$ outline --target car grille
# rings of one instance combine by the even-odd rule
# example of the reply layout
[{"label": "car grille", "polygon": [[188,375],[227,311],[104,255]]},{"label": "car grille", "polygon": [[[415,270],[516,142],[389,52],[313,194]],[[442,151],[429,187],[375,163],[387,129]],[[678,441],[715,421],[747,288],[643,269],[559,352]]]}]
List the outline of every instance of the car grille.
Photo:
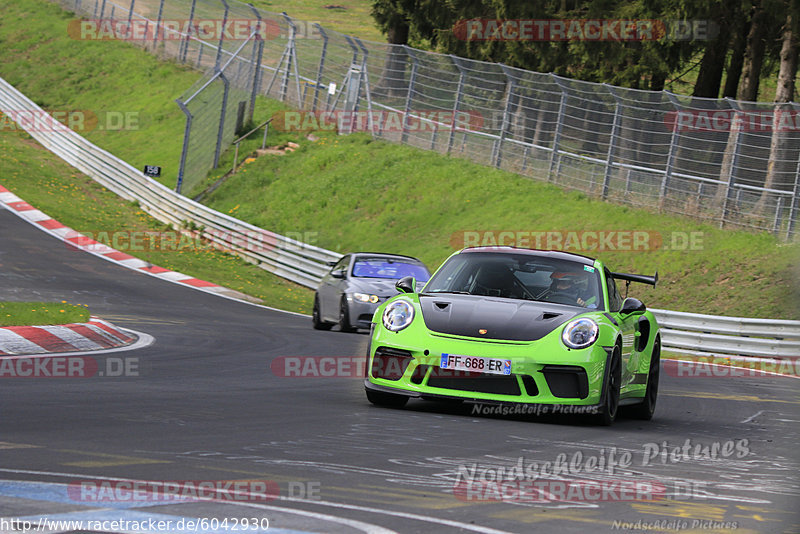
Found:
[{"label": "car grille", "polygon": [[574,366],[546,365],[541,371],[553,396],[561,398],[578,398],[583,399],[588,396],[588,380],[585,368]]},{"label": "car grille", "polygon": [[433,369],[427,383],[428,387],[493,394],[520,396],[521,392],[515,375],[502,375],[449,370],[434,366],[422,365],[417,368],[412,376],[412,382],[421,383],[428,367]]},{"label": "car grille", "polygon": [[380,378],[390,380],[400,380],[412,359],[412,355],[409,351],[381,346],[377,348],[372,361],[371,371],[371,375],[376,378]]}]

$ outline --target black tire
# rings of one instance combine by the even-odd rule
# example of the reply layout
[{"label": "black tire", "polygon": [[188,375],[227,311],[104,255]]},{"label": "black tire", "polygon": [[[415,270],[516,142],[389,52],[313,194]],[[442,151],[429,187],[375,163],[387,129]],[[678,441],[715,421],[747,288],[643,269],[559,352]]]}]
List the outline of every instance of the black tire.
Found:
[{"label": "black tire", "polygon": [[660,339],[656,339],[652,351],[645,395],[644,399],[642,403],[626,407],[622,415],[633,419],[644,420],[651,420],[653,416],[657,401],[660,372]]},{"label": "black tire", "polygon": [[330,330],[334,324],[322,321],[320,312],[320,308],[318,298],[315,294],[312,315],[312,322],[314,329],[321,330]]},{"label": "black tire", "polygon": [[370,389],[366,389],[366,396],[371,403],[377,406],[396,408],[401,408],[405,406],[408,401],[408,396],[400,395],[390,393],[375,391]]},{"label": "black tire", "polygon": [[613,424],[619,410],[619,406],[621,382],[621,350],[618,344],[614,349],[609,364],[608,380],[605,387],[601,410],[596,419],[598,424],[605,426],[609,426]]},{"label": "black tire", "polygon": [[338,324],[341,332],[353,332],[358,329],[354,327],[350,324],[349,309],[347,303],[346,297],[343,296],[340,305],[339,321]]}]

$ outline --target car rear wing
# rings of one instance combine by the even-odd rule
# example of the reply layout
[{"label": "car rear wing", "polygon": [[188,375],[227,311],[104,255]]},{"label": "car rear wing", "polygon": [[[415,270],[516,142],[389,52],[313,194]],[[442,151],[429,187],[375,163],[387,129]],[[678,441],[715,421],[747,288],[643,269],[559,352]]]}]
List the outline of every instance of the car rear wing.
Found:
[{"label": "car rear wing", "polygon": [[651,285],[654,287],[656,286],[658,279],[658,271],[652,276],[643,275],[635,274],[619,273],[613,272],[611,274],[614,279],[624,280],[629,283],[632,282],[637,282]]}]

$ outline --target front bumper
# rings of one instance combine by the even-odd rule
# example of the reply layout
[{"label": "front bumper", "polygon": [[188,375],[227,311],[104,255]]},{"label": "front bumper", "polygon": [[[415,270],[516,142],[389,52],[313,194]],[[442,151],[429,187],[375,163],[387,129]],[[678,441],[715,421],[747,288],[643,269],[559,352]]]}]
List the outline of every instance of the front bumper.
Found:
[{"label": "front bumper", "polygon": [[[529,342],[502,342],[455,337],[427,332],[414,336],[414,343],[402,343],[409,337],[387,332],[381,329],[371,341],[368,358],[365,388],[407,396],[440,399],[455,399],[488,404],[504,403],[550,405],[599,406],[601,402],[606,368],[613,347],[605,347],[597,343],[587,349],[570,350],[548,337]],[[442,353],[512,360],[511,375],[505,375],[446,370],[440,367]]]}]

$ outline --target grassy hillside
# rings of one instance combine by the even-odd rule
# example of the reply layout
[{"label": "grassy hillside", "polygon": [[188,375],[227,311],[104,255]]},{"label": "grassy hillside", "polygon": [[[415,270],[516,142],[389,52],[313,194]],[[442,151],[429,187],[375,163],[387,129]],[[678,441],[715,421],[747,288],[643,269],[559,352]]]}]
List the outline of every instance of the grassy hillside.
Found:
[{"label": "grassy hillside", "polygon": [[[134,204],[124,200],[78,172],[23,133],[6,132],[0,134],[0,184],[46,213],[72,228],[97,238],[105,244],[113,246],[114,235],[123,246],[133,242],[133,247],[118,247],[127,253],[154,264],[226,286],[261,299],[266,303],[287,310],[310,313],[312,301],[306,289],[277,277],[234,256],[214,250],[202,243],[184,243],[180,246],[167,240],[175,235],[169,228],[144,213]],[[155,240],[156,246],[136,246],[137,242],[148,243],[148,232],[163,233],[165,240]],[[4,320],[0,302],[0,323]],[[63,260],[69,262],[69,254]],[[103,231],[108,237],[101,237]]]},{"label": "grassy hillside", "polygon": [[[315,143],[298,136],[271,132],[272,141],[292,138],[301,144],[300,150],[285,156],[264,156],[246,165],[209,198],[211,206],[274,231],[305,237],[314,244],[342,252],[359,249],[392,251],[418,255],[433,268],[464,242],[464,231],[497,237],[503,232],[553,232],[566,239],[570,232],[646,232],[652,243],[647,250],[603,251],[596,254],[616,269],[650,273],[658,268],[663,283],[656,290],[640,287],[635,290],[651,306],[706,313],[770,317],[799,318],[796,268],[800,246],[780,244],[771,236],[721,230],[687,220],[609,204],[508,173],[427,152],[371,140],[368,136],[323,136]],[[165,167],[164,183],[173,184],[182,138],[183,118],[174,101],[199,75],[173,63],[161,62],[126,43],[73,41],[65,33],[69,16],[45,0],[0,0],[0,49],[0,74],[50,110],[82,109],[131,112],[142,118],[135,129],[84,131],[89,139],[138,167],[158,163]],[[136,208],[122,201],[98,213],[92,209],[101,188],[84,182],[80,175],[65,175],[55,182],[48,173],[31,173],[41,156],[43,165],[55,166],[40,154],[23,153],[15,135],[0,131],[0,182],[17,192],[77,229],[98,230],[98,224],[123,229],[137,217]],[[264,272],[241,265],[242,271],[185,267],[184,271],[244,290]],[[269,281],[276,291],[258,290],[278,305],[291,299],[306,307],[310,293]],[[281,104],[260,101],[255,120],[267,116]],[[695,234],[694,246],[666,250],[662,245],[682,244],[690,232]],[[230,168],[230,152],[219,170],[211,179]],[[123,211],[132,213],[132,219],[121,218]],[[168,267],[179,268],[167,255]],[[60,195],[75,190],[65,202]],[[230,283],[219,278],[229,272]]]},{"label": "grassy hillside", "polygon": [[[392,145],[361,135],[323,137],[316,143],[304,143],[299,151],[283,157],[259,158],[219,188],[206,203],[221,211],[235,210],[237,217],[279,232],[318,232],[316,245],[340,251],[379,250],[417,255],[433,268],[459,247],[476,242],[494,245],[504,231],[529,238],[532,246],[537,232],[545,232],[540,244],[547,245],[548,232],[566,244],[572,231],[583,241],[586,232],[644,233],[651,246],[628,246],[626,250],[590,251],[569,247],[574,251],[600,257],[616,270],[648,273],[658,270],[662,283],[654,290],[640,286],[634,290],[654,307],[729,315],[799,317],[797,281],[798,245],[782,245],[770,235],[728,231],[680,218],[610,204],[505,172],[409,147]],[[615,236],[610,244],[620,249]]]}]

